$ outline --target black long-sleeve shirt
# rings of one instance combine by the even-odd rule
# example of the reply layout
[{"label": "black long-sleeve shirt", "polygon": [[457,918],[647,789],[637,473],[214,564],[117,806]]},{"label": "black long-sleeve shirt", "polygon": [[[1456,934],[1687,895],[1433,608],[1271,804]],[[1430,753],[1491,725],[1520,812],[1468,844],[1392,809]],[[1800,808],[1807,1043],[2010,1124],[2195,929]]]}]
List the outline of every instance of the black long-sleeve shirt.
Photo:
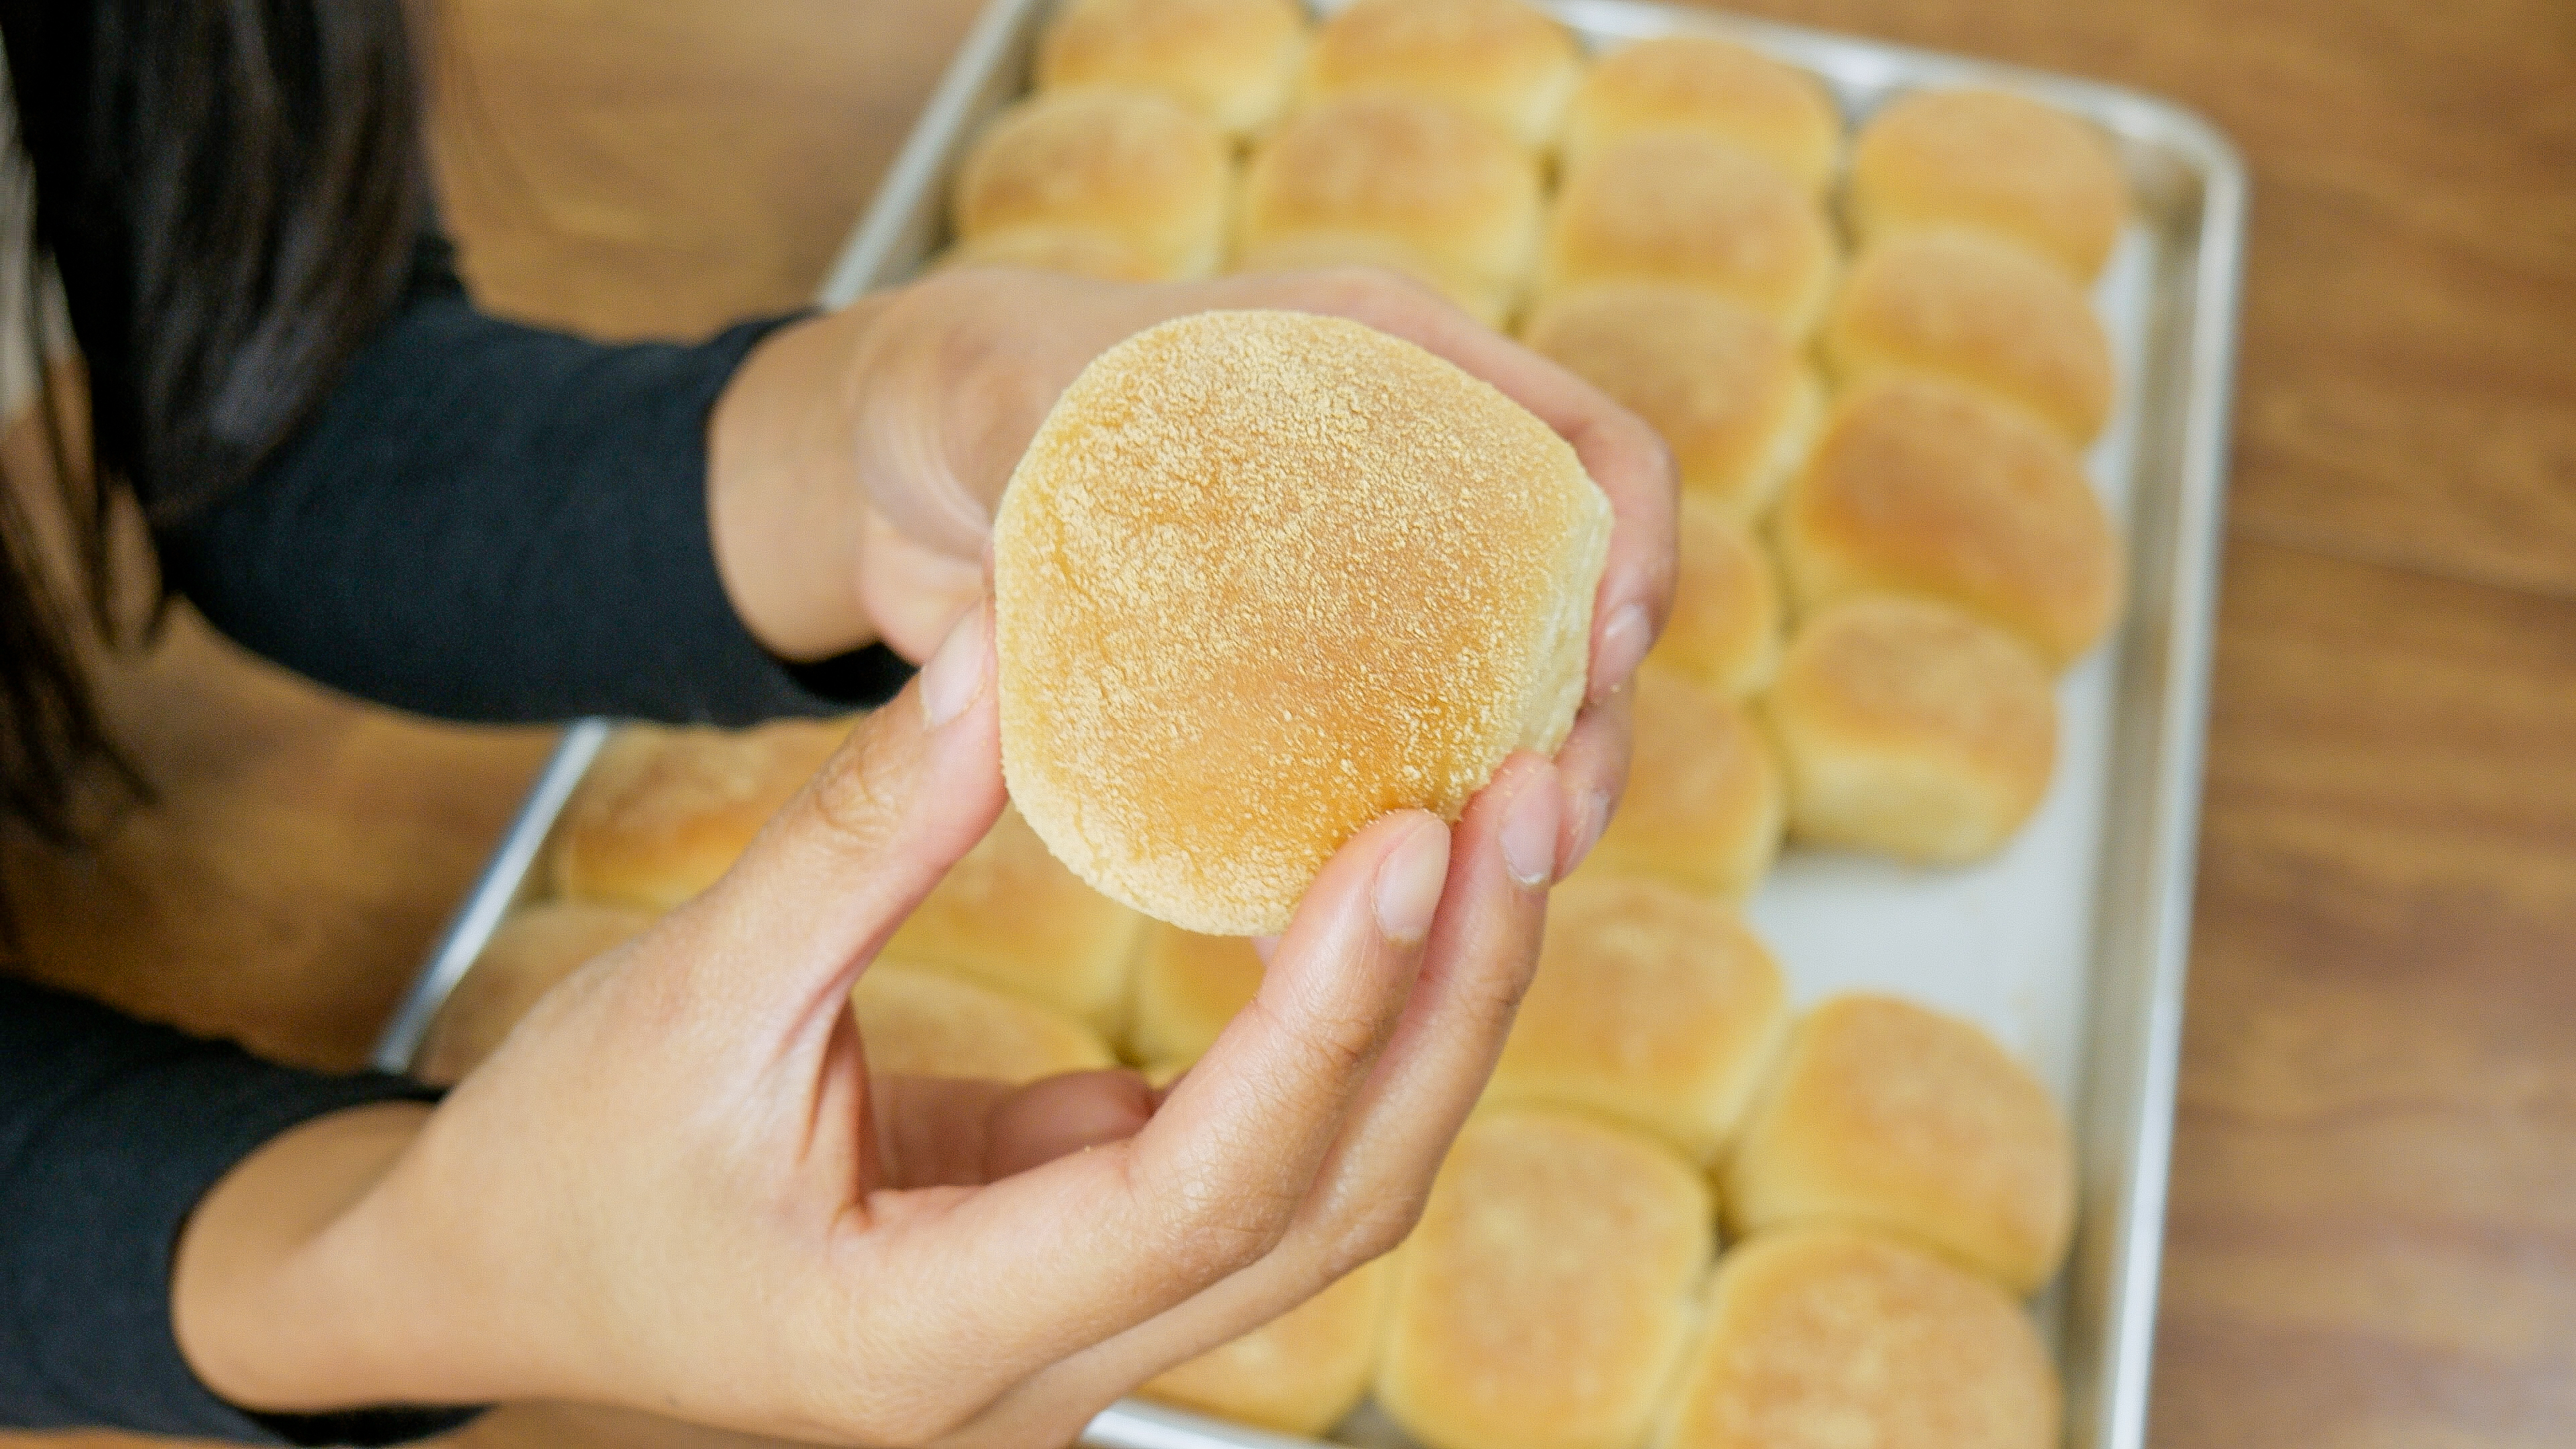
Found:
[{"label": "black long-sleeve shirt", "polygon": [[[355,695],[457,720],[535,720],[593,713],[725,723],[846,709],[888,694],[906,671],[881,649],[798,670],[768,656],[734,615],[715,568],[705,506],[707,412],[737,365],[771,324],[746,324],[697,346],[595,344],[478,314],[433,244],[407,304],[356,357],[315,418],[255,480],[157,540],[167,578],[220,629],[254,650]],[[172,1335],[169,1294],[172,1251],[190,1210],[217,1179],[258,1146],[301,1122],[357,1104],[428,1097],[402,1078],[298,1073],[59,994],[0,978],[0,1427],[116,1427],[254,1442],[387,1443],[452,1423],[455,1413],[391,1411],[310,1419],[251,1415],[214,1397],[190,1372]]]}]

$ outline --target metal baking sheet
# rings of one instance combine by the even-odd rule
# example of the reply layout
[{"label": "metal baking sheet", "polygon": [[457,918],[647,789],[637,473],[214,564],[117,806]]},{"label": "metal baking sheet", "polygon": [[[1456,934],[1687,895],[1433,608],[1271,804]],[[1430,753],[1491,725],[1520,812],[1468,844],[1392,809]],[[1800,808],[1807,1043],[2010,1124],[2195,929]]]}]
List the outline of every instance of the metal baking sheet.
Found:
[{"label": "metal baking sheet", "polygon": [[[2151,96],[2072,78],[1639,0],[1540,0],[1596,51],[1654,35],[1695,32],[1734,38],[1820,75],[1855,124],[1905,89],[1973,84],[2017,90],[2095,120],[2113,138],[2138,206],[2095,295],[2120,363],[2119,408],[2087,464],[2129,547],[2130,591],[2124,628],[2061,681],[2061,757],[2051,793],[2027,829],[1998,858],[1968,870],[1924,871],[1855,856],[1793,851],[1754,899],[1750,913],[1781,961],[1800,1003],[1859,986],[1891,989],[1975,1019],[2034,1064],[2071,1118],[2078,1142],[2083,1208],[2066,1276],[2037,1308],[2068,1385],[2067,1443],[2086,1449],[2139,1449],[2143,1445],[2189,921],[2246,194],[2243,168],[2230,144],[2200,117]],[[944,242],[947,181],[984,119],[1022,93],[1049,0],[994,0],[970,33],[821,290],[826,306],[908,279]],[[507,910],[522,899],[556,813],[607,732],[595,720],[573,728],[378,1049],[378,1066],[404,1068],[430,1018]],[[1102,1449],[1282,1449],[1308,1443],[1132,1401],[1100,1415],[1085,1438]],[[1375,1449],[1405,1440],[1365,1408],[1334,1440]]]}]

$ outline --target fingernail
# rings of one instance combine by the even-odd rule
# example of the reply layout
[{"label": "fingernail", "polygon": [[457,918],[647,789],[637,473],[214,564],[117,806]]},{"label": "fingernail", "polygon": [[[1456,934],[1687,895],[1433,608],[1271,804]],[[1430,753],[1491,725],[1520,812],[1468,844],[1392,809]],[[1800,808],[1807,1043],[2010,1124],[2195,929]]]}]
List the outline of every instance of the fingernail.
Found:
[{"label": "fingernail", "polygon": [[1554,880],[1559,830],[1563,809],[1563,792],[1552,778],[1540,778],[1526,782],[1509,804],[1499,832],[1499,843],[1508,872],[1523,889],[1540,889]]},{"label": "fingernail", "polygon": [[1571,851],[1559,878],[1569,875],[1581,865],[1597,844],[1605,829],[1611,806],[1607,796],[1597,791],[1583,791],[1579,800],[1571,804],[1578,826]]},{"label": "fingernail", "polygon": [[1410,945],[1425,938],[1444,889],[1450,845],[1449,829],[1433,821],[1423,821],[1380,864],[1375,885],[1374,908],[1382,933],[1393,941]]},{"label": "fingernail", "polygon": [[937,729],[967,710],[981,692],[988,655],[984,600],[980,599],[958,620],[931,659],[921,668],[918,692],[929,728]]},{"label": "fingernail", "polygon": [[1618,609],[1603,628],[1593,656],[1590,698],[1597,702],[1627,682],[1644,659],[1652,644],[1652,623],[1643,604],[1631,603]]}]

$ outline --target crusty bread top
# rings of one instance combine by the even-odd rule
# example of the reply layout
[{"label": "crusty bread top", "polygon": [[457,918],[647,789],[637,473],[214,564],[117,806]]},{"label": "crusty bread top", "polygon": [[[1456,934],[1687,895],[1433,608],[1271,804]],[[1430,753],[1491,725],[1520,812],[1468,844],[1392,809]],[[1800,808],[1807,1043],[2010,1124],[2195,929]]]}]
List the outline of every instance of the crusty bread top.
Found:
[{"label": "crusty bread top", "polygon": [[1563,152],[1568,165],[1579,165],[1606,144],[1631,134],[1663,130],[1697,131],[1765,157],[1812,191],[1821,192],[1833,178],[1843,121],[1831,96],[1814,76],[1730,41],[1708,36],[1671,35],[1640,41],[1617,50],[1594,65],[1568,105]]},{"label": "crusty bread top", "polygon": [[1610,509],[1566,442],[1491,387],[1420,348],[1347,320],[1281,312],[1204,313],[1151,328],[1103,354],[1065,392],[1026,453],[997,514],[994,549],[1004,763],[1014,800],[1050,848],[1094,887],[1163,920],[1211,935],[1276,932],[1325,859],[1370,819],[1413,806],[1453,819],[1512,749],[1554,750],[1582,698],[1592,598],[1606,555]]},{"label": "crusty bread top", "polygon": [[1978,227],[2031,248],[2087,283],[2098,275],[2115,244],[2129,208],[2126,178],[2102,134],[2087,123],[2042,103],[2003,91],[1972,90],[1918,91],[1887,103],[1863,128],[1854,146],[1848,200],[1852,225],[1865,246],[1906,230],[1947,225]]},{"label": "crusty bread top", "polygon": [[1546,240],[1539,291],[1550,298],[1605,281],[1660,282],[1706,289],[1764,311],[1802,338],[1820,311],[1840,260],[1831,229],[1815,197],[1770,162],[1734,146],[1689,132],[1653,132],[1626,137],[1601,149],[1571,172],[1558,199]]},{"label": "crusty bread top", "polygon": [[1095,86],[1131,88],[1165,95],[1235,135],[1247,134],[1274,118],[1283,106],[1305,44],[1306,17],[1294,0],[1073,0],[1053,19],[1041,41],[1036,67],[1038,86],[1048,90]]},{"label": "crusty bread top", "polygon": [[1580,53],[1572,36],[1550,16],[1521,0],[1357,0],[1330,18],[1318,31],[1306,63],[1302,91],[1309,101],[1372,90],[1396,90],[1454,105],[1530,148],[1551,143],[1566,101],[1580,79]]},{"label": "crusty bread top", "polygon": [[1086,89],[1037,95],[1010,108],[990,122],[959,171],[952,206],[955,233],[969,244],[1017,228],[1089,228],[1115,236],[1160,278],[1208,275],[1221,260],[1225,213],[1232,182],[1231,151],[1213,125],[1163,97],[1138,92]]}]

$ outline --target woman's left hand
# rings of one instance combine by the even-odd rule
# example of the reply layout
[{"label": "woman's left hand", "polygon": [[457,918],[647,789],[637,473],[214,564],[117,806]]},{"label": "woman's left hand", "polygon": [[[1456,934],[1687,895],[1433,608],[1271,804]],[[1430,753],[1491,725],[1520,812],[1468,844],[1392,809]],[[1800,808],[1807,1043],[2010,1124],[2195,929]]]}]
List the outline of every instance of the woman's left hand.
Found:
[{"label": "woman's left hand", "polygon": [[1594,607],[1588,704],[1557,760],[1566,790],[1559,873],[1573,869],[1597,838],[1625,782],[1629,744],[1624,686],[1664,624],[1672,594],[1674,475],[1667,449],[1648,426],[1587,383],[1394,274],[1359,267],[1176,284],[1118,284],[1011,269],[951,270],[779,332],[751,356],[717,406],[711,425],[710,509],[719,563],[739,611],[761,641],[788,658],[820,658],[879,639],[909,659],[921,659],[983,587],[992,511],[1020,455],[1065,386],[1098,353],[1156,322],[1211,309],[1280,308],[1344,316],[1410,340],[1489,382],[1564,435],[1614,507],[1614,536]]}]

